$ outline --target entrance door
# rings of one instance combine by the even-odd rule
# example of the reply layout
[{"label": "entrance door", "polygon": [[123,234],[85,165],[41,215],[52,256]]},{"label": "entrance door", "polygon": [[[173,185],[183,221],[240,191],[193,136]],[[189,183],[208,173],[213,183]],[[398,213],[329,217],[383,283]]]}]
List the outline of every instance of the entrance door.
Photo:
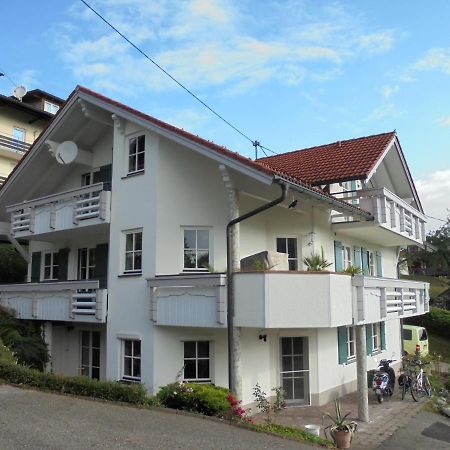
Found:
[{"label": "entrance door", "polygon": [[100,379],[100,332],[96,331],[81,331],[80,335],[81,365],[81,374],[96,379]]},{"label": "entrance door", "polygon": [[309,404],[309,366],[308,341],[308,337],[281,337],[281,385],[284,390],[285,396],[285,400],[290,403],[303,404]]}]

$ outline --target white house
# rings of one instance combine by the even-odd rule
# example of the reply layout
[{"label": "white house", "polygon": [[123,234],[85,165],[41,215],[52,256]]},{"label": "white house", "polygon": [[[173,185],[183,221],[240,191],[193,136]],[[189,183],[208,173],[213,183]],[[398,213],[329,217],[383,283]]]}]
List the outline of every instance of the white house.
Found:
[{"label": "white house", "polygon": [[[366,324],[368,368],[375,367],[374,357],[401,355],[400,318],[428,312],[428,284],[397,279],[397,263],[400,246],[423,243],[425,218],[395,132],[352,140],[255,161],[79,86],[6,181],[0,192],[0,231],[29,262],[28,283],[0,286],[1,303],[14,309],[19,318],[43,321],[51,355],[51,369],[61,374],[82,374],[95,378],[143,382],[151,393],[173,380],[182,367],[184,379],[228,386],[226,226],[230,219],[266,204],[287,188],[287,198],[281,204],[241,222],[234,235],[234,260],[265,251],[274,252],[281,264],[268,270],[240,270],[233,275],[235,299],[234,324],[240,332],[240,377],[243,403],[252,402],[252,389],[258,381],[266,391],[281,384],[290,403],[320,405],[336,396],[356,389],[355,327]],[[322,251],[331,265],[327,272],[307,272],[302,258]],[[340,272],[351,264],[362,268],[364,274],[353,276]]]}]

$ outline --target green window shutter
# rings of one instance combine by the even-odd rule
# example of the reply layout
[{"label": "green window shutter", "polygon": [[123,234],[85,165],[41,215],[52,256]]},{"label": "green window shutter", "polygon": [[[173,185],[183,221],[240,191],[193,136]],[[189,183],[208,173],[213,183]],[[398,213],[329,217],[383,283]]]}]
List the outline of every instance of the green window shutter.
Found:
[{"label": "green window shutter", "polygon": [[344,325],[343,327],[339,327],[337,328],[338,338],[338,358],[339,364],[343,364],[347,362],[348,355],[347,352],[347,329]]},{"label": "green window shutter", "polygon": [[373,350],[372,327],[372,326],[373,325],[369,324],[367,325],[366,326],[366,343],[367,355],[371,355]]},{"label": "green window shutter", "polygon": [[363,248],[361,248],[362,266],[362,271],[365,276],[369,275],[369,268],[367,254],[367,249]]},{"label": "green window shutter", "polygon": [[41,265],[41,252],[33,252],[31,258],[31,282],[32,282],[36,283],[40,281]]},{"label": "green window shutter", "polygon": [[61,281],[66,281],[68,278],[68,261],[69,249],[63,248],[58,251],[58,265],[59,263],[58,271],[58,280]]},{"label": "green window shutter", "polygon": [[339,241],[334,241],[335,262],[335,272],[339,272],[344,270],[343,253],[342,251],[343,247],[341,242]]},{"label": "green window shutter", "polygon": [[376,252],[376,256],[377,272],[377,276],[381,277],[383,276],[382,263],[382,256],[380,252]]},{"label": "green window shutter", "polygon": [[381,348],[382,350],[386,350],[386,346],[385,329],[385,323],[384,321],[380,323],[380,336]]},{"label": "green window shutter", "polygon": [[361,247],[354,246],[354,265],[359,268],[361,269],[362,267],[362,262]]},{"label": "green window shutter", "polygon": [[102,290],[107,287],[108,263],[108,247],[109,247],[107,243],[103,244],[96,245],[95,258],[95,265],[94,274],[95,278],[99,280],[99,286]]}]

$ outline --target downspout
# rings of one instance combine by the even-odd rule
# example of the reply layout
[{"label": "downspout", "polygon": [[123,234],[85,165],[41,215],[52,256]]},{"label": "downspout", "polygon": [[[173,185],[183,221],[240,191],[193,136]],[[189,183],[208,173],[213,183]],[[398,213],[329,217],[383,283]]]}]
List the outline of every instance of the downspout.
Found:
[{"label": "downspout", "polygon": [[235,306],[233,274],[232,259],[233,235],[232,237],[233,226],[245,220],[271,208],[276,205],[281,203],[286,199],[288,187],[283,181],[275,178],[274,182],[280,185],[282,191],[280,197],[245,214],[232,220],[228,223],[226,228],[227,260],[227,321],[228,343],[228,365],[229,387],[230,391],[236,394],[240,393],[240,387],[241,383],[240,374],[237,373],[235,363],[239,356],[236,351],[235,341],[235,337],[240,331],[234,326]]}]

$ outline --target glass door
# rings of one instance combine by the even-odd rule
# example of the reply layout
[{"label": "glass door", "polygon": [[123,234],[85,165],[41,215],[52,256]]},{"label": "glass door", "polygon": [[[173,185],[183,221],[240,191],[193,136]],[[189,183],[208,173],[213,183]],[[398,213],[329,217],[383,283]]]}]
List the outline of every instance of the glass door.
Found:
[{"label": "glass door", "polygon": [[309,366],[308,341],[308,337],[283,337],[280,339],[281,353],[281,385],[284,391],[286,402],[293,404],[300,404],[304,405],[309,404]]},{"label": "glass door", "polygon": [[81,370],[81,374],[96,379],[100,379],[100,332],[96,331],[81,331],[80,336]]}]

